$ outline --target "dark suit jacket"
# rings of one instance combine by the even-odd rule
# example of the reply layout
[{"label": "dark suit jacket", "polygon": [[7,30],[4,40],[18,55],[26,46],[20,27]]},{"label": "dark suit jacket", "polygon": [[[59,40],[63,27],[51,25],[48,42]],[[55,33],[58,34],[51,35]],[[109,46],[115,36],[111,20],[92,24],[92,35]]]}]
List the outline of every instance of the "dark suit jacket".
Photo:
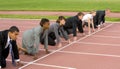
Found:
[{"label": "dark suit jacket", "polygon": [[[1,65],[1,59],[4,54],[4,56],[5,57],[6,59],[9,53],[9,48],[7,51],[5,48],[7,42],[8,36],[8,30],[3,30],[5,31],[0,31],[0,67]],[[11,42],[14,55],[15,60],[16,59],[19,59],[19,55],[17,46],[16,41],[12,40],[12,42]],[[3,53],[5,52],[3,51],[8,52],[7,54]]]},{"label": "dark suit jacket", "polygon": [[79,20],[78,16],[74,16],[69,18],[68,19],[67,17],[66,22],[64,26],[65,30],[70,29],[74,30],[73,31],[73,36],[76,36],[77,34],[77,29],[76,31],[77,27],[80,33],[81,33],[85,32],[83,30],[82,23],[82,22],[83,21]]},{"label": "dark suit jacket", "polygon": [[82,22],[83,21],[79,20],[78,16],[74,16],[69,18],[68,19],[67,17],[66,22],[64,26],[65,29],[73,29],[73,36],[76,36],[77,34],[76,28],[78,28],[79,32],[81,33],[85,32],[83,30],[82,23]]},{"label": "dark suit jacket", "polygon": [[104,24],[105,20],[105,11],[103,10],[104,11],[99,10],[97,11],[96,12],[96,16],[94,16],[94,23],[97,25],[99,25],[102,21]]}]

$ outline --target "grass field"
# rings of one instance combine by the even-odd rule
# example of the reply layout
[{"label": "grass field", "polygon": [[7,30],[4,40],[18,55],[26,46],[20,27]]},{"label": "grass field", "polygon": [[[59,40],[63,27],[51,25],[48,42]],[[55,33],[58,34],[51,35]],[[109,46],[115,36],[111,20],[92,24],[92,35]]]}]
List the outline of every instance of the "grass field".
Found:
[{"label": "grass field", "polygon": [[[34,15],[12,15],[8,14],[10,15],[0,14],[0,18],[13,18],[26,19],[37,19],[46,18],[50,19],[55,20],[59,17],[57,16],[46,16]],[[120,21],[120,18],[114,18],[106,17],[106,20],[109,21]],[[65,16],[67,18],[70,16]]]},{"label": "grass field", "polygon": [[[111,10],[111,11],[116,12],[120,12],[120,7],[119,9],[120,3],[119,5],[120,1],[120,0],[0,0],[0,10],[16,10],[20,11],[18,10],[31,11],[85,11],[98,10],[102,10],[108,8],[112,9]],[[14,15],[0,14],[0,18],[15,18],[30,19],[37,19],[44,18],[55,19],[58,17],[56,16],[47,16],[31,15]],[[120,18],[111,18],[107,17],[106,20],[109,21],[120,21]]]},{"label": "grass field", "polygon": [[120,7],[119,9],[120,5],[120,0],[0,0],[0,10],[31,10],[42,11],[40,10],[49,11],[87,11],[96,10],[109,8],[114,12],[120,12]]}]

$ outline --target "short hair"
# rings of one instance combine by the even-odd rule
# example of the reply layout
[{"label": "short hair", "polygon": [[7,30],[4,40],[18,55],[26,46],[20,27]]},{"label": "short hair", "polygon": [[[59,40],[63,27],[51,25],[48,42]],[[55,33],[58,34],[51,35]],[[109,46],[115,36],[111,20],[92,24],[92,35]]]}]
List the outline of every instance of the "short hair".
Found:
[{"label": "short hair", "polygon": [[59,16],[56,22],[56,23],[60,23],[60,20],[64,20],[62,19],[66,20],[67,19],[63,16]]},{"label": "short hair", "polygon": [[19,31],[18,27],[14,26],[12,26],[9,28],[9,32],[13,32],[12,33],[16,31],[16,32],[20,32]]},{"label": "short hair", "polygon": [[77,16],[83,16],[84,14],[85,13],[79,12],[78,12]]},{"label": "short hair", "polygon": [[40,24],[43,28],[43,25],[47,22],[48,22],[50,21],[46,18],[42,18],[40,22]]}]

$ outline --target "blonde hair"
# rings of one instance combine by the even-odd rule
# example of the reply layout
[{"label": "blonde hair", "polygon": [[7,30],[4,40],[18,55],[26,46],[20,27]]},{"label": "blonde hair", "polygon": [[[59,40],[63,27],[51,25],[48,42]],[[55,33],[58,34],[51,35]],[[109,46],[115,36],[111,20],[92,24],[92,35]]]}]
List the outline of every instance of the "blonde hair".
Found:
[{"label": "blonde hair", "polygon": [[104,11],[110,11],[110,9],[108,8]]},{"label": "blonde hair", "polygon": [[90,13],[90,14],[95,13],[97,12],[94,10],[93,9]]}]

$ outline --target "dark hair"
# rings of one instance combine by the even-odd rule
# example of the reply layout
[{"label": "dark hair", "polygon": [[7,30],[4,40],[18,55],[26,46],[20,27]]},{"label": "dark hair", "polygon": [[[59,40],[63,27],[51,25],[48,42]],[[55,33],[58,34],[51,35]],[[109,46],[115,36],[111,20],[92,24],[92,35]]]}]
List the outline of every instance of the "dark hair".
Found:
[{"label": "dark hair", "polygon": [[64,16],[59,16],[56,22],[56,23],[60,23],[60,20],[64,20],[62,19],[66,20]]},{"label": "dark hair", "polygon": [[19,31],[18,27],[14,26],[12,26],[9,28],[9,32],[13,32],[12,33],[16,31],[16,32],[20,32]]},{"label": "dark hair", "polygon": [[49,22],[49,20],[45,18],[42,18],[40,22],[41,27],[42,26],[47,22]]},{"label": "dark hair", "polygon": [[83,17],[84,13],[80,12],[78,12],[77,16],[81,16],[82,15]]}]

